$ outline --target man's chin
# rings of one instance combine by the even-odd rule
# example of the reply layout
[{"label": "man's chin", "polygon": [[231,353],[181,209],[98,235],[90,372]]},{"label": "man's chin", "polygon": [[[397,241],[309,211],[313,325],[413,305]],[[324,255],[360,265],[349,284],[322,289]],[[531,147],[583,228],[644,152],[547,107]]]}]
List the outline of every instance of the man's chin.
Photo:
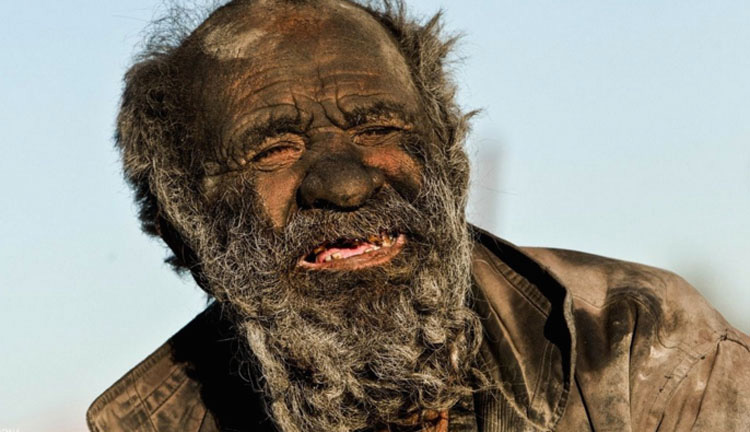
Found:
[{"label": "man's chin", "polygon": [[402,252],[407,242],[407,237],[403,234],[387,235],[384,241],[346,240],[339,245],[335,244],[317,247],[315,252],[304,257],[298,261],[298,267],[311,271],[354,271],[386,264]]}]

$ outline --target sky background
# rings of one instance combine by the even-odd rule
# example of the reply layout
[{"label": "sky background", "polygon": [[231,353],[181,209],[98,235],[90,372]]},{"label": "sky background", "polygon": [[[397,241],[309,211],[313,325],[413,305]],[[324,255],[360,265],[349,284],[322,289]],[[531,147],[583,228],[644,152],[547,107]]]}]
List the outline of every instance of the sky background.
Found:
[{"label": "sky background", "polygon": [[[474,164],[469,219],[517,244],[576,249],[672,269],[690,281],[739,329],[750,332],[750,227],[750,25],[750,3],[744,0],[554,1],[423,1],[409,1],[413,13],[423,16],[445,8],[447,28],[466,34],[459,48],[463,60],[454,65],[464,108],[482,108],[467,146]],[[203,309],[206,299],[190,280],[177,278],[163,262],[164,246],[140,234],[130,193],[122,180],[112,134],[122,78],[144,26],[154,16],[157,1],[41,0],[32,2],[3,2],[3,24],[0,28],[0,146],[0,180],[4,186],[0,208],[0,429],[63,432],[85,430],[84,411],[94,398]]]}]

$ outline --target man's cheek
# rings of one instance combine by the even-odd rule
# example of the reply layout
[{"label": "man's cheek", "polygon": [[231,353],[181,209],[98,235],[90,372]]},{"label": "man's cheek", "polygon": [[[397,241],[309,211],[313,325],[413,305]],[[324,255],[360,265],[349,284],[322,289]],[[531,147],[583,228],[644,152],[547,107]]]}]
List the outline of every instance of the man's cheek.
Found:
[{"label": "man's cheek", "polygon": [[381,148],[370,149],[363,156],[363,160],[364,164],[382,170],[386,177],[388,182],[396,191],[409,200],[413,200],[422,188],[422,168],[410,155],[399,148]]},{"label": "man's cheek", "polygon": [[255,181],[255,188],[262,207],[265,211],[273,225],[277,230],[282,228],[286,225],[289,215],[296,209],[296,191],[302,179],[302,175],[292,170],[286,170],[283,172],[265,173],[259,174]]}]

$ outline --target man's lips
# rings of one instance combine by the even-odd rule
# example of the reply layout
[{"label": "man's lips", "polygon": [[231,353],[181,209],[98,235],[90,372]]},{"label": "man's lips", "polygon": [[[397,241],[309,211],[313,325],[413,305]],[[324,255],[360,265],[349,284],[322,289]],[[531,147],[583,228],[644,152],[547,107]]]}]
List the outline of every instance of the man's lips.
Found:
[{"label": "man's lips", "polygon": [[331,269],[354,270],[382,264],[389,261],[401,251],[406,241],[406,236],[402,234],[381,233],[377,235],[372,235],[364,239],[340,239],[336,241],[319,245],[312,252],[301,259],[298,264],[301,267],[309,269]]}]

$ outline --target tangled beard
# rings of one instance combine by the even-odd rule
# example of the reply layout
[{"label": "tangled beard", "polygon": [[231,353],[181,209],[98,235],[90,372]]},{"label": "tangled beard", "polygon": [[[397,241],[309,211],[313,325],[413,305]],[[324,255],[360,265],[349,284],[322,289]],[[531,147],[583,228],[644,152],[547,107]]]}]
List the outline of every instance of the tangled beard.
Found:
[{"label": "tangled beard", "polygon": [[[192,234],[205,284],[218,301],[231,310],[236,325],[260,369],[272,416],[282,431],[351,431],[381,424],[393,424],[425,410],[447,410],[472,392],[472,378],[479,374],[473,363],[481,340],[481,323],[467,304],[470,282],[470,243],[462,205],[439,175],[426,175],[420,196],[411,204],[390,188],[385,188],[355,212],[314,209],[297,212],[282,231],[273,230],[253,201],[231,205],[220,205],[211,210],[213,223]],[[386,264],[354,271],[312,271],[298,267],[299,258],[317,245],[335,238],[357,238],[384,229],[406,234],[408,240],[403,250]]]}]

